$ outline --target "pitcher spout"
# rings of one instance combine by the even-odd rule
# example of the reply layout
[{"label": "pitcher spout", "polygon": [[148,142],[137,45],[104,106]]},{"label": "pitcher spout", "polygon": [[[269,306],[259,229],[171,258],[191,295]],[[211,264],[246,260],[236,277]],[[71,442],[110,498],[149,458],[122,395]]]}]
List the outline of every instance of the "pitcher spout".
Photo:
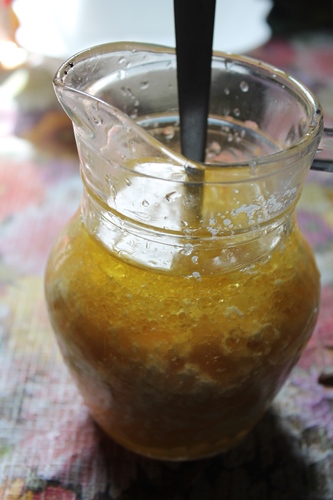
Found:
[{"label": "pitcher spout", "polygon": [[[83,147],[93,150],[108,161],[123,164],[132,159],[153,157],[181,166],[183,171],[187,160],[173,149],[169,148],[146,130],[145,124],[136,120],[140,115],[144,121],[149,116],[148,122],[151,123],[156,113],[156,102],[151,102],[151,86],[157,85],[155,80],[147,76],[152,63],[157,64],[156,72],[160,71],[161,66],[165,69],[162,81],[165,99],[160,104],[160,111],[172,110],[169,116],[171,122],[177,120],[177,97],[175,71],[170,71],[175,64],[174,50],[143,44],[117,43],[95,47],[75,55],[60,67],[53,81],[55,93],[64,110],[72,121],[79,152]],[[147,58],[147,71],[142,71],[142,67]],[[138,79],[138,67],[141,73]],[[168,127],[168,121],[162,125]],[[202,166],[196,166],[200,170]]]}]

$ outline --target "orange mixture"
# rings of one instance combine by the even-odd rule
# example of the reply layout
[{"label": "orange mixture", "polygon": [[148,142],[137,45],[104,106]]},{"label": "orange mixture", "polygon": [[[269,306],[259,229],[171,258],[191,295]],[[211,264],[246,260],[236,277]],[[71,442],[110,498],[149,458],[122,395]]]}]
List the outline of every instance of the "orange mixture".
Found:
[{"label": "orange mixture", "polygon": [[[311,251],[296,227],[272,251],[245,268],[217,274],[187,276],[149,270],[119,260],[87,232],[79,216],[75,216],[55,245],[48,264],[46,279],[46,293],[50,315],[64,357],[94,418],[109,435],[125,447],[147,456],[166,459],[189,459],[212,455],[233,445],[253,427],[282,385],[313,330],[317,315],[319,291],[319,277]],[[199,248],[196,254],[199,273],[201,256]]]}]

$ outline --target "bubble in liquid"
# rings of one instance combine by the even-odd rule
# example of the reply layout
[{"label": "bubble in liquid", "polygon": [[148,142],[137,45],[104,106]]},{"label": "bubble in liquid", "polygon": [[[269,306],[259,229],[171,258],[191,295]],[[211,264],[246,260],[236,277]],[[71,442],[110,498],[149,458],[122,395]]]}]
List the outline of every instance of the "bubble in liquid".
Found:
[{"label": "bubble in liquid", "polygon": [[149,206],[149,203],[145,198],[142,202],[142,206],[147,207]]},{"label": "bubble in liquid", "polygon": [[225,95],[229,95],[230,94],[230,90],[227,86],[225,89],[224,87],[224,91]]},{"label": "bubble in liquid", "polygon": [[238,194],[239,192],[239,190],[238,189],[234,189],[233,193],[234,191],[234,194]]},{"label": "bubble in liquid", "polygon": [[143,81],[141,82],[140,83],[140,88],[143,90],[147,89],[149,86],[149,81]]},{"label": "bubble in liquid", "polygon": [[198,280],[199,281],[201,281],[201,276],[199,272],[193,272],[192,275],[192,277]]},{"label": "bubble in liquid", "polygon": [[248,92],[249,88],[249,84],[247,82],[243,81],[240,84],[240,89],[244,92]]},{"label": "bubble in liquid", "polygon": [[197,264],[198,262],[198,256],[193,256],[191,259],[194,264]]},{"label": "bubble in liquid", "polygon": [[234,108],[233,112],[236,117],[239,117],[241,113],[240,114],[240,109],[238,108]]},{"label": "bubble in liquid", "polygon": [[126,181],[127,186],[131,186],[132,184],[133,183],[129,180],[131,179],[125,178],[125,183]]}]

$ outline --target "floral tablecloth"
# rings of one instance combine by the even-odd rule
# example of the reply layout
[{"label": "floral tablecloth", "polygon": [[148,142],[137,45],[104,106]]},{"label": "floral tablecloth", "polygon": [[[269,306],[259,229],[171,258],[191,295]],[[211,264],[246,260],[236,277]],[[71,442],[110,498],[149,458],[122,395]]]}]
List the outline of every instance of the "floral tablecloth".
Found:
[{"label": "floral tablecloth", "polygon": [[[47,317],[43,293],[43,272],[48,253],[55,236],[77,207],[81,196],[81,186],[78,163],[70,122],[56,102],[51,85],[52,71],[45,61],[30,57],[27,63],[13,70],[0,70],[0,402],[0,500],[61,500],[147,500],[152,499],[183,500],[252,500],[333,500],[333,173],[310,172],[298,208],[299,223],[314,249],[322,278],[322,292],[320,316],[315,332],[291,377],[271,408],[254,430],[237,449],[212,459],[186,463],[163,463],[138,457],[106,439],[92,421],[62,361]],[[293,73],[317,93],[324,106],[326,125],[333,125],[333,37],[325,34],[287,40],[273,40],[251,54]]]}]

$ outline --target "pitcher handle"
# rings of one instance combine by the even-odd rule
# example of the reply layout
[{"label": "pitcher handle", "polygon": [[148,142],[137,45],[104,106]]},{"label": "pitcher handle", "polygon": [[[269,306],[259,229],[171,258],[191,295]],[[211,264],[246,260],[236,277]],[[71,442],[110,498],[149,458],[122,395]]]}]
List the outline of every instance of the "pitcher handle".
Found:
[{"label": "pitcher handle", "polygon": [[333,128],[327,128],[325,127],[323,131],[322,137],[316,153],[312,164],[311,169],[314,170],[329,172],[333,172]]}]

